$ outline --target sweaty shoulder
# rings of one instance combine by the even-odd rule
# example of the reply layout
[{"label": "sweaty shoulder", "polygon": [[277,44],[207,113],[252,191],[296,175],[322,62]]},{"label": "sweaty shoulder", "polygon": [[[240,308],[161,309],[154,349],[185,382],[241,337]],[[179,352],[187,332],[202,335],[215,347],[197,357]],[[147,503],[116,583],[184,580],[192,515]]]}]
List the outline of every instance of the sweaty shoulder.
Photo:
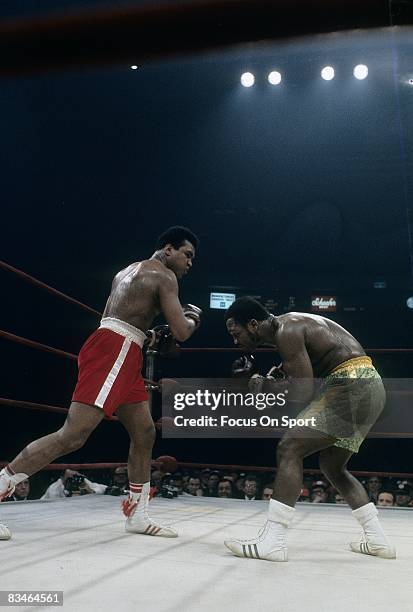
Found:
[{"label": "sweaty shoulder", "polygon": [[294,339],[305,338],[305,332],[309,322],[305,314],[301,313],[291,312],[277,317],[279,325],[277,336],[278,342],[288,341],[289,342]]},{"label": "sweaty shoulder", "polygon": [[137,280],[144,281],[155,286],[159,286],[164,283],[172,283],[177,282],[174,273],[159,261],[153,259],[145,260],[131,265],[134,266],[134,273]]}]

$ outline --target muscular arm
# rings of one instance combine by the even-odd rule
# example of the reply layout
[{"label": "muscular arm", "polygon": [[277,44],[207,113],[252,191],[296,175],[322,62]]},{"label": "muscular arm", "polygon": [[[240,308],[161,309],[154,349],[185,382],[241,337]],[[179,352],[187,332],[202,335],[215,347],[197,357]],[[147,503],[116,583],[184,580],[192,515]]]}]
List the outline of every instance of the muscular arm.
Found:
[{"label": "muscular arm", "polygon": [[168,324],[173,335],[177,340],[182,342],[188,339],[192,334],[195,329],[195,322],[191,319],[185,317],[182,307],[178,298],[178,284],[174,275],[165,274],[160,281],[159,292],[160,304],[162,312],[165,317]]},{"label": "muscular arm", "polygon": [[278,348],[282,361],[283,370],[291,380],[289,400],[303,402],[307,402],[311,399],[314,389],[314,375],[310,359],[305,344],[305,333],[303,328],[299,327],[293,327],[279,333],[278,342]]}]

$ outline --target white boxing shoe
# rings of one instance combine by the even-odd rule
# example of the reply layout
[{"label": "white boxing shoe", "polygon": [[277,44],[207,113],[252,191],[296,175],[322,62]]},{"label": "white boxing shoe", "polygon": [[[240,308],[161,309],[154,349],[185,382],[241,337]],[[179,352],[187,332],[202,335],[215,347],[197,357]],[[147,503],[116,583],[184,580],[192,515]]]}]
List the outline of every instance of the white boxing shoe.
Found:
[{"label": "white boxing shoe", "polygon": [[286,546],[277,545],[272,537],[268,537],[272,526],[271,521],[267,521],[256,538],[245,540],[228,540],[224,542],[225,546],[236,556],[254,559],[266,560],[276,562],[284,562],[288,560],[288,550]]},{"label": "white boxing shoe", "polygon": [[11,537],[11,533],[8,527],[5,525],[1,523],[0,524],[0,540],[9,540]]},{"label": "white boxing shoe", "polygon": [[127,519],[125,523],[125,530],[130,533],[140,534],[144,535],[165,537],[172,538],[178,537],[178,533],[174,531],[171,527],[161,525],[150,519],[147,514],[141,516],[137,513],[132,517]]},{"label": "white boxing shoe", "polygon": [[353,511],[352,514],[362,527],[364,533],[360,541],[350,543],[350,549],[354,552],[388,559],[392,559],[396,558],[396,551],[394,547],[389,541],[384,532],[380,524],[378,517],[378,510],[372,502],[368,503]]},{"label": "white boxing shoe", "polygon": [[150,519],[148,512],[149,498],[149,482],[144,484],[141,494],[137,495],[130,494],[129,497],[122,502],[122,510],[127,519],[125,523],[125,530],[130,533],[154,536],[174,538],[179,536],[171,527],[167,526],[161,525]]},{"label": "white boxing shoe", "polygon": [[367,542],[367,540],[362,540],[358,542],[350,542],[350,548],[353,552],[360,553],[368,555],[375,556],[387,559],[396,559],[396,551],[394,546],[389,543],[385,544],[375,544]]}]

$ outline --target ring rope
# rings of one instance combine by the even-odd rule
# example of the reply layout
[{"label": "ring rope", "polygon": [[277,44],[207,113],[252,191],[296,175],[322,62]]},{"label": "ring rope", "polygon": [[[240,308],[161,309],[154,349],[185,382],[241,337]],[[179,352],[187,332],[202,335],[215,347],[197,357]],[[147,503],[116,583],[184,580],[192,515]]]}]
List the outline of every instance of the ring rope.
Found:
[{"label": "ring rope", "polygon": [[[77,361],[77,355],[72,353],[67,352],[35,341],[24,338],[3,330],[0,330],[0,336],[6,339],[29,347],[38,349],[47,352],[68,358],[72,360]],[[144,383],[156,388],[158,387],[158,383],[152,380],[144,378]]]},{"label": "ring rope", "polygon": [[[248,472],[269,473],[273,473],[277,471],[276,467],[248,466],[220,464],[183,462],[178,461],[178,468],[200,470],[207,469],[225,471]],[[128,467],[125,462],[103,462],[99,463],[52,463],[41,469],[46,471],[71,469],[74,470],[113,469],[119,467]],[[413,473],[395,472],[365,471],[352,470],[349,472],[355,476],[362,477],[378,476],[384,478],[392,478],[409,479],[413,478]],[[319,468],[304,468],[304,474],[323,474]],[[0,468],[8,465],[8,461],[0,461]],[[161,462],[152,459],[152,465],[157,467]]]},{"label": "ring rope", "polygon": [[[0,260],[0,267],[8,271],[13,273],[27,281],[46,290],[51,293],[79,306],[88,311],[102,317],[102,313],[65,294],[28,274]],[[41,349],[77,360],[77,356],[42,344],[31,341],[2,330],[0,330],[0,336],[4,337],[10,340],[36,348]],[[234,347],[179,347],[179,352],[185,353],[206,352],[244,352],[240,348]],[[368,354],[402,353],[413,353],[413,348],[373,348],[365,350]],[[259,348],[256,352],[265,353],[274,351],[270,348]]]},{"label": "ring rope", "polygon": [[[65,408],[30,402],[19,400],[15,400],[8,398],[0,398],[0,405],[18,408],[25,408],[31,410],[42,410],[46,412],[53,412],[66,414],[70,411]],[[388,438],[409,439],[413,438],[413,432],[373,432],[368,434],[367,438]],[[284,433],[284,429],[280,427],[274,427],[272,431],[277,432]],[[119,420],[115,415],[111,418],[105,416],[104,418],[109,420]],[[268,431],[264,428],[258,428],[256,430],[262,429],[264,431]]]},{"label": "ring rope", "polygon": [[94,309],[58,290],[52,287],[30,275],[12,266],[1,260],[0,261],[0,268],[1,268],[18,276],[24,280],[30,283],[43,289],[52,294],[62,298],[67,301],[71,303],[75,304],[88,311],[99,316],[101,316],[100,312]]},{"label": "ring rope", "polygon": [[[241,349],[236,347],[189,347],[181,348],[180,346],[179,352],[185,353],[202,352],[246,352]],[[364,352],[371,354],[401,353],[413,353],[413,348],[367,348]],[[274,349],[268,348],[259,348],[254,352],[259,353],[274,353]]]}]

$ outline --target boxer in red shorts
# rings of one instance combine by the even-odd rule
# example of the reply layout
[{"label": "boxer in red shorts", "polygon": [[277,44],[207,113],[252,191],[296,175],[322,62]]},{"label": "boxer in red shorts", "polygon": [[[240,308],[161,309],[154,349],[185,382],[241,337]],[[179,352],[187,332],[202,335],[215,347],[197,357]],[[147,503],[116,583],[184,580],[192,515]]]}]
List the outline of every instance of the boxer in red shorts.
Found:
[{"label": "boxer in red shorts", "polygon": [[[155,252],[149,259],[131,264],[115,276],[100,326],[86,341],[80,352],[78,360],[78,379],[66,421],[61,429],[31,443],[0,472],[0,500],[12,494],[16,485],[59,457],[82,447],[92,432],[105,416],[111,417],[115,413],[130,435],[128,470],[130,486],[129,498],[122,504],[126,518],[126,530],[130,532],[169,537],[178,536],[172,528],[155,523],[148,515],[151,457],[151,453],[155,437],[155,430],[148,403],[148,398],[141,372],[142,364],[142,348],[147,337],[146,333],[158,315],[163,314],[168,324],[167,340],[175,339],[182,342],[188,339],[199,326],[202,312],[194,305],[181,306],[178,296],[178,281],[191,269],[198,244],[198,238],[187,228],[176,226],[165,231],[158,239]],[[11,536],[7,529],[0,532],[0,540]]]}]

